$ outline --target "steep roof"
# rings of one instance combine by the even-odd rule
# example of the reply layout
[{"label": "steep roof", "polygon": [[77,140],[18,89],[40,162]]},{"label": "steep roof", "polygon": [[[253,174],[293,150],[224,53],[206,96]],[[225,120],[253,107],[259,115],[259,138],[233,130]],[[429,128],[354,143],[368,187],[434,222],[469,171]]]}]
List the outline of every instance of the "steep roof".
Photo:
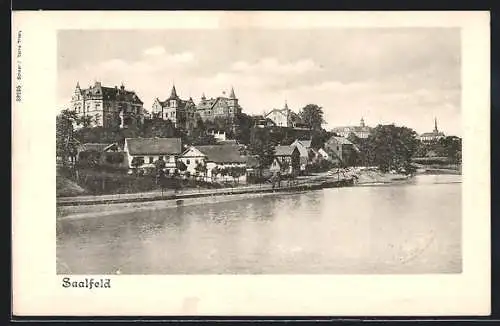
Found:
[{"label": "steep roof", "polygon": [[125,143],[129,153],[132,155],[155,155],[176,154],[180,154],[182,150],[181,147],[181,138],[126,138]]},{"label": "steep roof", "polygon": [[84,143],[79,146],[79,151],[88,151],[103,152],[114,145],[116,145],[117,144],[101,143]]},{"label": "steep roof", "polygon": [[173,85],[171,92],[171,94],[169,98],[167,99],[177,99],[178,97],[176,91],[175,85]]},{"label": "steep roof", "polygon": [[222,144],[220,145],[209,145],[195,146],[199,151],[206,155],[208,161],[219,163],[245,163],[247,159],[241,155],[240,150],[240,146],[232,144]]},{"label": "steep roof", "polygon": [[328,143],[333,140],[340,144],[345,145],[354,145],[353,143],[346,138],[342,137],[333,136],[328,140],[327,144]]},{"label": "steep roof", "polygon": [[311,146],[312,141],[310,140],[298,140],[298,142],[300,142],[305,148],[309,149]]},{"label": "steep roof", "polygon": [[293,146],[289,146],[279,145],[275,147],[275,156],[291,156],[293,152],[293,150],[297,147]]},{"label": "steep roof", "polygon": [[309,156],[308,155],[308,148],[300,141],[297,140],[289,146],[292,147],[297,147],[298,151],[299,149],[300,156],[305,157]]},{"label": "steep roof", "polygon": [[119,89],[117,86],[113,87],[106,87],[102,86],[100,82],[96,82],[95,85],[91,86],[86,89],[82,89],[81,92],[86,98],[101,98],[104,100],[120,101],[124,101],[142,105],[143,103],[134,91],[126,90],[123,85]]}]

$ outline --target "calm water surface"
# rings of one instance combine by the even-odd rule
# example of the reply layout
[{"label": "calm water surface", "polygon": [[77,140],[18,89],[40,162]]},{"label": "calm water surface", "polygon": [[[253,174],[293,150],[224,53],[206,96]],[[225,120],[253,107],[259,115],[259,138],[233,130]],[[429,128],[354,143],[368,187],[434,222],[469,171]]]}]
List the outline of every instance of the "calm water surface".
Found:
[{"label": "calm water surface", "polygon": [[440,175],[436,176],[419,176],[407,184],[384,186],[338,188],[291,194],[268,195],[231,201],[76,220],[58,221],[57,247],[58,273],[89,274],[205,274],[244,273],[248,274],[279,273],[305,274],[310,273],[332,274],[339,273],[461,273],[461,189],[460,176]]}]

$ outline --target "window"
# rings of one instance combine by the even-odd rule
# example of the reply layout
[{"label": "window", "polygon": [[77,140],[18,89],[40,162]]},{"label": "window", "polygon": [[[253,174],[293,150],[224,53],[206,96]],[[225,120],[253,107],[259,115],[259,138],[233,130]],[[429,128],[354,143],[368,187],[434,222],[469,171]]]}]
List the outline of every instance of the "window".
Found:
[{"label": "window", "polygon": [[188,165],[190,164],[190,160],[188,158],[186,162],[187,162],[187,166]]},{"label": "window", "polygon": [[154,162],[154,157],[150,156],[149,158],[149,162],[150,164]]},{"label": "window", "polygon": [[199,163],[197,159],[195,160],[195,164],[198,164]]},{"label": "window", "polygon": [[337,147],[337,151],[341,150],[340,149],[338,145]]}]

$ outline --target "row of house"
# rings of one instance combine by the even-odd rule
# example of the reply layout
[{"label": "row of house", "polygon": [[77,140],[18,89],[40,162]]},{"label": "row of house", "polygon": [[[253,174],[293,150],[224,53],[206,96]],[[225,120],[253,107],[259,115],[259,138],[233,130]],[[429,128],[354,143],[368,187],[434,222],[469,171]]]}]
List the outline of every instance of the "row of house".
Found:
[{"label": "row of house", "polygon": [[[214,171],[235,167],[248,169],[246,171],[258,169],[258,161],[257,157],[245,154],[245,146],[232,142],[226,142],[215,145],[204,145],[183,147],[180,138],[127,138],[122,149],[116,144],[84,144],[79,147],[78,160],[85,160],[91,152],[100,164],[126,169],[131,172],[137,169],[154,169],[157,161],[162,159],[165,163],[165,173],[172,174],[179,171],[179,163],[182,162],[185,167],[183,172],[188,172],[192,175],[199,175],[202,170],[207,178],[212,178]],[[328,160],[339,163],[355,151],[356,147],[344,137],[333,137],[326,143],[324,148],[313,148],[310,140],[295,140],[291,145],[280,145],[275,147],[275,155],[269,170],[274,173],[279,172],[283,174],[304,173],[309,166],[322,160]],[[117,153],[121,153],[122,159],[117,159]]]}]

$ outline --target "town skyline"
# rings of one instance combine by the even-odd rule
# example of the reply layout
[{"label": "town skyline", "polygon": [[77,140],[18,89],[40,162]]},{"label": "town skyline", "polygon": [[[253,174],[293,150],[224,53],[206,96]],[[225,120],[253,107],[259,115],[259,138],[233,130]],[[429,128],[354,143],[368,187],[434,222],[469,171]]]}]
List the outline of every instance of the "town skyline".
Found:
[{"label": "town skyline", "polygon": [[[203,93],[208,97],[227,96],[233,86],[244,112],[253,115],[284,107],[286,101],[290,109],[296,112],[311,102],[324,108],[326,129],[348,125],[358,125],[362,117],[368,126],[393,123],[410,127],[419,133],[433,131],[435,117],[441,132],[461,136],[460,92],[460,35],[457,29],[424,29],[346,29],[303,31],[182,31],[64,31],[59,33],[58,88],[58,104],[61,109],[67,107],[77,81],[83,89],[98,81],[110,87],[123,83],[127,89],[135,91],[144,103],[144,108],[150,112],[153,101],[157,97],[161,100],[167,98],[174,83],[179,96],[184,99],[191,97],[198,102]],[[339,46],[330,56],[331,44],[324,44],[329,39]],[[180,43],[178,34],[183,35],[187,42]],[[131,43],[138,45],[130,48]],[[364,44],[369,40],[370,46]]]}]

